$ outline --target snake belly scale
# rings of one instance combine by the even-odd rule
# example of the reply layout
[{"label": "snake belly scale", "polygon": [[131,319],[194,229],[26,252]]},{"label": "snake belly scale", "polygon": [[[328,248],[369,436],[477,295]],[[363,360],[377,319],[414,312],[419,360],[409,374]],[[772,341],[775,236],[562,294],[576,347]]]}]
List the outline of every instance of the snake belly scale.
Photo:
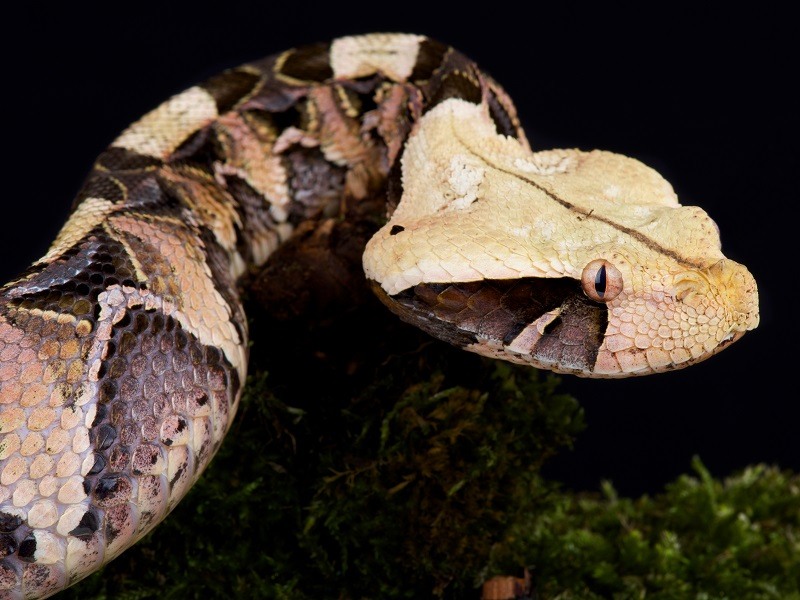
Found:
[{"label": "snake belly scale", "polygon": [[653,170],[632,159],[606,152],[569,150],[531,151],[513,104],[502,88],[461,53],[420,35],[369,34],[293,49],[228,71],[171,98],[126,129],[96,161],[74,203],[71,216],[44,257],[0,291],[0,598],[44,598],[72,584],[111,560],[157,525],[187,492],[219,448],[235,414],[247,368],[247,325],[236,283],[244,273],[259,266],[304,222],[344,212],[341,207],[377,198],[385,201],[389,220],[368,244],[363,261],[367,278],[383,302],[404,319],[445,340],[483,354],[583,376],[620,377],[680,368],[708,357],[758,325],[756,284],[746,268],[723,257],[715,224],[699,207],[681,207],[670,185]]}]

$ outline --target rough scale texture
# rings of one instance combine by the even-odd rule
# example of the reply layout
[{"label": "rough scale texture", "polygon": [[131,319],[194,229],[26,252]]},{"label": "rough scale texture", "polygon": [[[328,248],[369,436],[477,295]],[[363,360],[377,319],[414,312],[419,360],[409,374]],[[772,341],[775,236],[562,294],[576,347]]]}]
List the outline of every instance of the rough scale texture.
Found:
[{"label": "rough scale texture", "polygon": [[707,357],[758,324],[756,286],[746,269],[722,257],[715,225],[699,208],[680,207],[669,185],[658,174],[632,159],[601,152],[554,151],[532,154],[510,100],[500,87],[460,53],[419,35],[382,34],[346,38],[289,51],[223,73],[170,99],[124,131],[98,159],[76,199],[72,215],[45,256],[0,292],[0,598],[41,598],[63,589],[118,555],[163,519],[192,485],[218,449],[234,415],[246,373],[248,329],[235,283],[248,268],[262,265],[281,243],[362,203],[384,202],[392,218],[369,245],[363,263],[376,291],[395,313],[446,340],[482,353],[587,376],[625,376],[679,367]]}]

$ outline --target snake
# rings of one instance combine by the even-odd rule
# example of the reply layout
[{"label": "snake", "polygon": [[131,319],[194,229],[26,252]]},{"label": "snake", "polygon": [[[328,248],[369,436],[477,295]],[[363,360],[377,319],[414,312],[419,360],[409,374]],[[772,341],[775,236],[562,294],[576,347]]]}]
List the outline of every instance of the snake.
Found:
[{"label": "snake", "polygon": [[132,546],[167,516],[209,464],[232,423],[247,374],[249,328],[242,303],[242,282],[308,223],[349,214],[347,208],[378,200],[385,209],[383,221],[363,252],[363,270],[369,286],[393,313],[437,338],[482,355],[583,377],[615,378],[670,371],[694,364],[724,349],[759,324],[757,285],[746,268],[722,255],[718,226],[701,208],[681,205],[671,185],[658,173],[635,159],[609,152],[568,149],[532,151],[513,102],[501,86],[458,50],[421,35],[377,32],[301,46],[225,71],[172,97],[125,129],[96,159],[73,203],[70,216],[45,255],[0,290],[0,598],[45,598],[80,580]]}]

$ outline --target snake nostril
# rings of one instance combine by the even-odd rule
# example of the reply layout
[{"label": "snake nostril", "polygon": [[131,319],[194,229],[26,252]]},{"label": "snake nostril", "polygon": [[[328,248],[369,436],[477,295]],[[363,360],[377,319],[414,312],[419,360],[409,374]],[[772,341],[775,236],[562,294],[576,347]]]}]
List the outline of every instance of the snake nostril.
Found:
[{"label": "snake nostril", "polygon": [[701,274],[691,271],[686,271],[675,276],[673,280],[674,296],[677,301],[686,303],[691,301],[697,294],[705,294],[708,290],[708,281]]},{"label": "snake nostril", "polygon": [[696,293],[696,288],[691,282],[685,281],[676,285],[674,295],[677,301],[681,302],[685,302],[691,299]]}]

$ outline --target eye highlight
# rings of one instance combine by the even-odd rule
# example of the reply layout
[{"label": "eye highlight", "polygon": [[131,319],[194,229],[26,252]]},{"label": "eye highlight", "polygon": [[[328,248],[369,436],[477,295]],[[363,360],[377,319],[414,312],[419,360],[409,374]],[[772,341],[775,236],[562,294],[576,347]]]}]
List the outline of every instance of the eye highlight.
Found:
[{"label": "eye highlight", "polygon": [[587,264],[582,273],[581,282],[584,293],[591,299],[598,302],[607,302],[619,295],[623,288],[623,282],[622,275],[618,269],[605,259],[596,259]]}]

